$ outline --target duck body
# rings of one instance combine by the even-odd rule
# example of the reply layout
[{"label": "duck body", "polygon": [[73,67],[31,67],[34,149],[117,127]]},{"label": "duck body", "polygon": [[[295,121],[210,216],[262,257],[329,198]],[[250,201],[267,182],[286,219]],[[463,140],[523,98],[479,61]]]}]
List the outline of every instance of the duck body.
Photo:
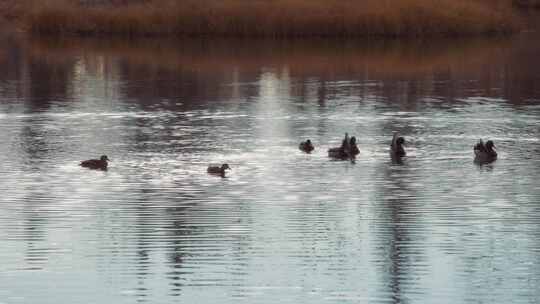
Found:
[{"label": "duck body", "polygon": [[358,148],[358,147],[351,148],[349,151],[346,150],[341,147],[334,147],[336,148],[332,148],[328,149],[328,156],[331,158],[343,160],[354,159],[360,152]]},{"label": "duck body", "polygon": [[474,146],[473,150],[475,155],[474,162],[478,164],[487,164],[493,162],[497,159],[498,155],[496,151],[494,149],[495,147],[493,141],[489,140],[484,144],[482,140],[481,140]]},{"label": "duck body", "polygon": [[350,150],[349,152],[352,157],[356,157],[360,152],[360,151],[356,144],[352,145],[351,144]]},{"label": "duck body", "polygon": [[299,149],[304,152],[309,153],[311,153],[314,149],[314,147],[310,140],[309,139],[305,141],[304,141],[299,144]]},{"label": "duck body", "polygon": [[93,159],[82,161],[79,165],[86,168],[100,170],[107,170],[108,166],[108,161],[110,161],[106,155],[102,155],[99,159]]},{"label": "duck body", "polygon": [[217,175],[224,177],[225,175],[226,170],[231,170],[231,169],[228,164],[222,164],[221,166],[217,165],[210,165],[207,169],[207,173]]},{"label": "duck body", "polygon": [[394,158],[398,158],[405,157],[406,153],[404,148],[405,140],[403,137],[398,136],[398,133],[394,133],[394,134],[391,145],[390,153],[393,159]]},{"label": "duck body", "polygon": [[344,160],[348,158],[348,156],[345,152],[341,147],[334,147],[336,148],[332,148],[328,149],[328,156],[331,158],[340,159]]}]

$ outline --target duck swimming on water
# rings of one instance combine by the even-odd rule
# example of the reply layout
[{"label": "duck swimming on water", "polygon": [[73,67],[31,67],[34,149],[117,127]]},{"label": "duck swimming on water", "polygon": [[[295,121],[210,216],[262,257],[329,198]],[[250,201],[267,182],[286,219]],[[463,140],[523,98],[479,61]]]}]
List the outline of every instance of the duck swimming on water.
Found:
[{"label": "duck swimming on water", "polygon": [[360,151],[356,143],[356,139],[354,136],[349,139],[348,133],[345,133],[345,138],[344,138],[340,147],[330,148],[328,151],[328,156],[332,158],[343,160],[349,159],[354,160],[356,156],[360,153]]},{"label": "duck swimming on water", "polygon": [[497,159],[497,152],[494,150],[495,146],[492,140],[488,140],[484,145],[484,143],[481,138],[478,143],[474,146],[473,150],[475,155],[474,162],[478,164],[485,164],[493,162]]},{"label": "duck swimming on water", "polygon": [[307,139],[307,140],[300,143],[299,148],[301,150],[307,153],[311,153],[314,149],[314,147],[310,139]]},{"label": "duck swimming on water", "polygon": [[102,155],[99,159],[93,159],[82,161],[79,165],[86,168],[93,169],[103,170],[107,170],[108,165],[108,161],[110,161],[106,155]]},{"label": "duck swimming on water", "polygon": [[405,139],[403,137],[399,136],[398,137],[399,133],[395,132],[392,139],[390,152],[392,157],[395,158],[400,158],[406,156],[406,153],[404,147],[405,143]]},{"label": "duck swimming on water", "polygon": [[207,168],[207,172],[210,174],[220,175],[220,176],[224,177],[225,175],[225,170],[232,170],[229,166],[228,164],[222,164],[221,166],[217,165],[211,165]]},{"label": "duck swimming on water", "polygon": [[352,157],[356,157],[360,152],[360,151],[356,143],[356,138],[353,136],[352,136],[349,143],[349,152]]}]

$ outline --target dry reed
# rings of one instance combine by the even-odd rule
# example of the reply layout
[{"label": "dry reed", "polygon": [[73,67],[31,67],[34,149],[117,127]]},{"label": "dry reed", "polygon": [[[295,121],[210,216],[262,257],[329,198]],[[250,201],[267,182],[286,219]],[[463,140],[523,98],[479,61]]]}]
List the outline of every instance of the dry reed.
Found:
[{"label": "dry reed", "polygon": [[469,35],[489,33],[506,33],[517,29],[519,25],[513,12],[510,2],[503,0],[367,0],[361,1],[341,0],[150,0],[120,5],[102,4],[82,4],[78,1],[60,0],[39,1],[35,0],[26,0],[27,11],[22,19],[24,24],[30,31],[38,33],[61,34],[65,33],[88,34],[210,36],[261,37],[333,36],[340,37],[365,36],[436,36]]}]

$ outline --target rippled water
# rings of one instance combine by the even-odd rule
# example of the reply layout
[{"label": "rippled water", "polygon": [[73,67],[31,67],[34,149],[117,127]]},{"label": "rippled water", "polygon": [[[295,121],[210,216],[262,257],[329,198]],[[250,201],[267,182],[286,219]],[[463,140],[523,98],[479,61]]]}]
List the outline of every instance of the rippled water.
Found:
[{"label": "rippled water", "polygon": [[[0,38],[0,177],[0,303],[345,303],[537,303],[540,299],[540,123],[540,74],[537,67],[540,45],[535,32],[507,39],[422,42],[258,41],[132,41],[19,39],[10,35]],[[345,131],[358,138],[361,153],[355,163],[328,160],[325,150],[339,144]],[[472,146],[480,138],[495,140],[500,157],[493,165],[473,165]],[[393,130],[406,136],[408,156],[402,164],[392,164],[387,151]],[[107,172],[82,169],[77,163],[106,153],[112,161]],[[227,162],[233,169],[224,179],[206,174],[207,164]],[[310,155],[299,152],[297,143],[310,137],[317,149]]]}]

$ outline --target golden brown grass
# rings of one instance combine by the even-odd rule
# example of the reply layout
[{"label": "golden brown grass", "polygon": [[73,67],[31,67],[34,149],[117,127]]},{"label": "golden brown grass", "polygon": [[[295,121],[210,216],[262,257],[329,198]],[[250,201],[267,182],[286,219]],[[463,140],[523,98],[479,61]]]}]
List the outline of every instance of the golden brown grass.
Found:
[{"label": "golden brown grass", "polygon": [[272,37],[319,36],[403,36],[464,35],[490,33],[506,33],[514,30],[519,26],[509,1],[503,0],[322,0],[149,0],[126,5],[81,5],[78,1],[68,0],[25,0],[26,10],[21,19],[26,28],[37,33],[117,34],[126,35],[232,36],[243,37],[259,36]]}]

